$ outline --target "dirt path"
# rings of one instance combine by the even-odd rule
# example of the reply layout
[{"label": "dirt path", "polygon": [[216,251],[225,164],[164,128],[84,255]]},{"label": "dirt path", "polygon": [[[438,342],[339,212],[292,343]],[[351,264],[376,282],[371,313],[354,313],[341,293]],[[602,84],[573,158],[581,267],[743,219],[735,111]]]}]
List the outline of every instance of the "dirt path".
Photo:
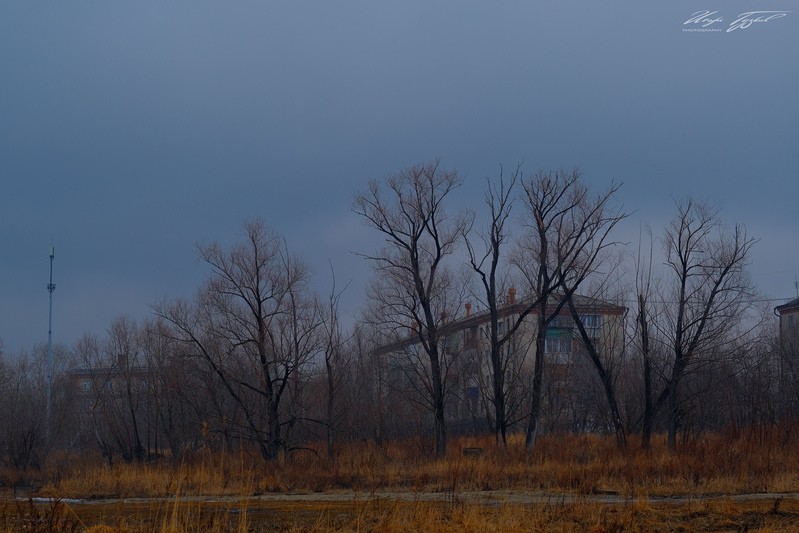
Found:
[{"label": "dirt path", "polygon": [[680,524],[693,531],[740,531],[742,527],[763,528],[767,526],[773,531],[797,531],[799,527],[799,493],[707,494],[642,497],[629,497],[611,493],[582,495],[503,490],[499,491],[431,492],[387,491],[362,492],[346,491],[293,494],[268,494],[253,496],[196,496],[148,498],[70,499],[0,497],[0,508],[20,524],[45,521],[60,523],[70,527],[116,526],[128,531],[153,531],[165,525],[184,524],[187,530],[202,530],[230,523],[233,531],[240,520],[246,520],[252,532],[294,531],[324,525],[323,531],[337,531],[340,523],[347,531],[367,518],[373,526],[384,520],[411,520],[416,516],[426,517],[429,510],[443,511],[442,516],[449,516],[452,509],[482,509],[491,520],[493,508],[519,510],[523,513],[535,508],[532,519],[554,520],[567,529],[584,529],[598,520],[594,503],[608,506],[607,521],[620,514],[620,508],[634,508],[629,526],[650,531],[654,524]]},{"label": "dirt path", "polygon": [[[548,493],[513,490],[498,490],[492,491],[436,492],[386,491],[361,492],[349,491],[337,491],[321,493],[301,493],[293,494],[279,493],[250,496],[193,496],[150,498],[65,499],[57,499],[70,506],[101,506],[125,504],[136,505],[154,505],[178,502],[198,502],[212,504],[293,503],[352,503],[374,501],[419,502],[457,502],[490,505],[503,504],[576,503],[587,502],[611,504],[639,503],[670,503],[679,504],[701,501],[726,500],[738,502],[753,501],[799,500],[799,493],[753,493],[729,495],[725,494],[696,494],[665,496],[636,496],[630,497],[613,493],[584,494]],[[51,498],[17,498],[17,501],[32,501],[37,504],[50,504],[57,500]]]}]

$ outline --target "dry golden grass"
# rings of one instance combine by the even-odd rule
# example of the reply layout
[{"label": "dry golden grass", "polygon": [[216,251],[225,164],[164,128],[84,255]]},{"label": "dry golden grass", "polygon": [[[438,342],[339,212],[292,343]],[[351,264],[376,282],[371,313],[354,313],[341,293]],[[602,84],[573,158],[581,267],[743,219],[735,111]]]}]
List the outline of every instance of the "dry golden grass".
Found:
[{"label": "dry golden grass", "polygon": [[532,531],[565,532],[583,531],[597,533],[634,531],[795,531],[799,525],[799,503],[794,502],[775,513],[772,503],[763,502],[735,504],[725,500],[683,505],[649,505],[638,503],[608,505],[588,501],[566,504],[542,505],[535,506],[514,504],[491,507],[479,506],[416,504],[395,504],[387,508],[362,509],[357,518],[348,521],[322,516],[312,524],[295,524],[295,531],[333,532],[378,531],[390,532],[427,531],[439,533],[474,532],[527,532]]},{"label": "dry golden grass", "polygon": [[[34,486],[38,495],[66,498],[167,497],[184,494],[213,496],[295,492],[320,492],[347,490],[360,493],[382,491],[449,492],[485,490],[511,490],[561,492],[576,494],[614,493],[630,497],[639,495],[716,494],[799,491],[799,441],[776,433],[767,439],[749,436],[734,438],[724,435],[709,435],[681,446],[676,453],[667,451],[663,437],[656,437],[648,450],[635,443],[620,451],[611,438],[593,435],[542,437],[534,454],[524,449],[522,436],[513,436],[507,450],[494,444],[492,437],[453,439],[445,459],[436,459],[421,453],[417,442],[393,442],[383,446],[363,443],[344,445],[332,461],[319,452],[299,451],[286,460],[269,462],[252,453],[228,454],[200,450],[177,465],[170,462],[104,465],[97,460],[72,458],[60,460],[44,470],[23,473],[0,473],[0,485]],[[463,448],[482,448],[484,454],[464,456]]]},{"label": "dry golden grass", "polygon": [[144,515],[128,514],[109,515],[106,524],[92,524],[97,517],[83,516],[79,519],[66,506],[54,513],[48,509],[18,514],[13,521],[0,522],[0,533],[28,531],[35,533],[59,531],[102,533],[190,533],[296,532],[305,531],[320,533],[377,531],[391,533],[418,531],[437,533],[518,532],[540,531],[553,532],[583,531],[597,533],[628,531],[757,531],[761,532],[796,531],[799,526],[799,502],[787,501],[777,506],[773,501],[735,502],[729,499],[690,502],[682,504],[665,503],[655,504],[638,501],[621,504],[601,504],[587,499],[574,502],[531,505],[508,503],[491,506],[466,504],[458,501],[440,502],[396,502],[376,501],[339,503],[332,505],[315,503],[276,505],[266,508],[253,507],[256,518],[238,517],[225,510],[177,506],[173,509],[167,504]]},{"label": "dry golden grass", "polygon": [[[0,472],[0,483],[34,484],[35,494],[60,498],[157,498],[136,509],[129,503],[94,506],[92,511],[8,503],[0,510],[0,533],[18,530],[20,517],[27,516],[26,523],[56,524],[50,529],[27,529],[31,531],[153,532],[178,533],[193,531],[230,532],[249,531],[639,531],[799,531],[799,502],[792,500],[739,501],[730,499],[699,500],[673,505],[653,502],[652,497],[726,495],[772,492],[799,492],[799,446],[791,431],[783,429],[732,435],[708,435],[682,445],[675,454],[666,450],[664,437],[657,436],[648,450],[633,442],[624,451],[617,448],[612,438],[592,435],[542,437],[534,454],[525,450],[521,436],[512,437],[508,450],[494,444],[492,437],[454,439],[444,460],[423,455],[418,440],[380,445],[359,443],[343,446],[333,461],[318,453],[302,451],[283,461],[265,462],[254,454],[215,454],[203,449],[180,463],[120,464],[109,467],[90,459],[63,458],[37,472]],[[503,491],[508,494],[570,494],[558,503],[523,503],[517,498],[488,505],[470,503],[460,496],[473,491]],[[353,497],[337,503],[246,501],[249,496],[270,493],[313,493],[345,491]],[[442,494],[440,501],[375,500],[373,496],[393,492]],[[182,498],[186,496],[235,497],[223,505]],[[621,496],[627,500],[603,504],[592,497],[599,494]],[[463,448],[482,448],[482,455],[463,455]]]}]

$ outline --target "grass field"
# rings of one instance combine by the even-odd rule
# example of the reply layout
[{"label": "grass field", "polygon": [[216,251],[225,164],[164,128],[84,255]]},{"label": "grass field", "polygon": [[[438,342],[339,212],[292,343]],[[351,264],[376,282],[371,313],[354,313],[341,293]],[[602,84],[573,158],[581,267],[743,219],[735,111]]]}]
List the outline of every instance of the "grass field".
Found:
[{"label": "grass field", "polygon": [[[8,488],[0,508],[0,532],[21,531],[163,532],[216,531],[434,531],[799,531],[799,501],[789,493],[799,492],[799,448],[790,431],[766,428],[735,435],[708,435],[683,444],[675,453],[667,451],[661,437],[646,451],[634,442],[624,450],[617,449],[611,436],[566,436],[541,438],[536,453],[528,453],[520,440],[512,439],[507,450],[495,445],[492,438],[464,438],[451,441],[446,459],[431,459],[426,442],[415,440],[378,445],[360,443],[342,447],[334,460],[312,451],[300,451],[281,461],[266,462],[251,454],[227,455],[201,450],[177,464],[167,462],[105,466],[93,458],[55,457],[45,469],[29,472],[4,471],[0,477],[3,488],[17,486],[17,495],[57,498],[43,503],[13,499],[14,493]],[[67,499],[149,498],[145,501],[120,501],[86,504]],[[480,491],[494,491],[492,500],[477,502],[465,496]],[[303,500],[257,497],[276,494],[311,494]],[[483,450],[465,456],[464,448]],[[340,498],[324,499],[321,495],[339,494]]]}]

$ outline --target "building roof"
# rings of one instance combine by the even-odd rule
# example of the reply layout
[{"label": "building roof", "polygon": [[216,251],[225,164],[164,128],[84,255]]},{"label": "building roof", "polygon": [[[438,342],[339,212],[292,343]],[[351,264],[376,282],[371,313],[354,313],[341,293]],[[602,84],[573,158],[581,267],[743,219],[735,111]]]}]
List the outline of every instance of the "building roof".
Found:
[{"label": "building roof", "polygon": [[149,372],[148,367],[139,365],[128,367],[120,367],[115,365],[113,366],[106,366],[94,368],[81,367],[68,369],[66,372],[67,375],[75,379],[87,379],[97,377],[106,378],[112,376],[125,374],[136,375],[143,375]]},{"label": "building roof", "polygon": [[[623,315],[626,311],[626,307],[585,296],[574,294],[572,298],[578,311],[585,313],[590,313],[606,315]],[[444,327],[443,333],[457,332],[488,323],[490,319],[490,314],[488,310],[481,310],[455,320]],[[507,303],[498,309],[498,317],[502,318],[512,315],[520,314],[534,302],[534,297],[527,297],[511,303]],[[406,337],[386,344],[378,348],[376,352],[383,353],[393,351],[419,343],[419,334],[414,332]],[[560,314],[569,315],[568,308],[564,306]],[[530,312],[531,316],[537,316],[537,308]],[[549,310],[554,311],[555,305],[550,305]]]},{"label": "building roof", "polygon": [[781,314],[787,311],[799,310],[799,298],[797,298],[779,306],[775,307],[775,312]]}]

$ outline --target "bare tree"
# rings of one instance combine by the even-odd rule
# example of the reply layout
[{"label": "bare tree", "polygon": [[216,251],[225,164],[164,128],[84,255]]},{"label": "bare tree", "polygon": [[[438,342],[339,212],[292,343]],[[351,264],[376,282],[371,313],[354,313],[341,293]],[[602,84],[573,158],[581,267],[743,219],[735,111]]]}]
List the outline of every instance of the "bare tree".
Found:
[{"label": "bare tree", "polygon": [[467,216],[449,216],[445,210],[445,200],[461,181],[455,172],[443,170],[437,161],[428,164],[410,167],[387,178],[384,183],[371,180],[368,191],[355,196],[354,211],[386,238],[387,246],[374,255],[365,256],[375,263],[379,289],[373,295],[385,310],[385,322],[391,324],[398,331],[412,325],[422,351],[426,357],[426,364],[429,375],[428,390],[429,406],[434,415],[436,456],[442,456],[446,451],[445,403],[446,355],[442,348],[442,329],[452,311],[447,309],[447,293],[452,281],[443,262],[455,249],[459,237],[468,223]]},{"label": "bare tree", "polygon": [[114,383],[117,371],[113,363],[106,360],[101,341],[98,336],[85,333],[74,345],[74,351],[81,367],[75,370],[81,392],[78,408],[87,420],[85,430],[91,434],[103,457],[110,466],[116,457],[124,451],[125,439],[119,432],[118,409],[114,396]]},{"label": "bare tree", "polygon": [[515,262],[526,279],[531,294],[527,307],[516,320],[516,328],[531,311],[536,313],[535,359],[531,392],[531,408],[525,444],[530,450],[535,446],[542,400],[547,328],[582,284],[595,270],[605,250],[616,244],[609,239],[610,232],[626,215],[610,208],[610,203],[619,186],[614,184],[603,193],[594,196],[581,180],[579,171],[539,172],[523,184],[525,195],[525,215],[528,231],[518,250]]},{"label": "bare tree", "polygon": [[180,356],[176,342],[170,340],[175,336],[164,319],[146,321],[140,329],[140,349],[148,381],[147,416],[147,448],[158,453],[164,445],[168,446],[173,461],[180,461],[185,448],[192,445],[202,431],[202,422],[209,418],[207,404],[214,391],[207,391],[211,394],[200,393],[203,386],[202,371],[198,366],[198,359]]},{"label": "bare tree", "polygon": [[657,336],[657,332],[653,327],[664,311],[664,305],[652,305],[652,297],[660,292],[653,279],[654,240],[650,228],[645,229],[648,242],[648,249],[645,254],[643,233],[639,238],[635,270],[635,302],[636,307],[634,327],[632,329],[632,345],[640,355],[643,386],[641,393],[643,397],[643,411],[641,415],[641,429],[642,447],[649,448],[656,413],[654,391],[659,388],[658,379],[664,380],[665,371],[658,363],[664,358],[658,356],[664,344]]},{"label": "bare tree", "polygon": [[90,432],[107,463],[111,465],[117,455],[127,462],[142,461],[151,450],[145,449],[146,435],[149,429],[147,404],[150,396],[148,381],[149,374],[139,362],[139,330],[135,322],[128,317],[120,316],[112,322],[106,338],[102,339],[85,333],[74,346],[74,353],[81,367],[72,370],[72,381],[79,389],[77,407],[84,422],[84,430]]},{"label": "bare tree", "polygon": [[511,353],[502,349],[512,337],[515,329],[505,334],[500,333],[499,325],[501,298],[505,293],[505,288],[501,286],[502,265],[501,263],[503,247],[508,242],[509,230],[505,227],[512,211],[514,187],[522,174],[519,166],[510,176],[510,182],[506,185],[501,167],[497,185],[488,180],[485,201],[489,211],[490,219],[487,231],[479,236],[482,241],[482,252],[478,252],[465,231],[464,237],[471,267],[477,275],[483,291],[481,297],[488,311],[489,321],[487,334],[490,347],[491,391],[490,403],[493,407],[493,428],[496,440],[507,448],[507,432],[510,421],[507,406],[507,390],[506,375],[508,371]]},{"label": "bare tree", "polygon": [[689,367],[698,356],[733,331],[744,311],[753,287],[746,271],[750,251],[756,240],[748,236],[742,225],[736,225],[728,229],[723,226],[717,211],[705,203],[687,200],[677,204],[677,214],[665,232],[664,241],[667,269],[671,276],[670,292],[663,299],[674,303],[667,306],[663,321],[656,323],[660,333],[670,344],[673,359],[665,388],[658,397],[654,406],[656,410],[668,400],[668,444],[671,449],[676,448],[676,437],[680,420],[680,385]]},{"label": "bare tree", "polygon": [[577,308],[572,297],[567,301],[569,311],[577,329],[584,351],[601,383],[610,415],[610,419],[616,439],[617,446],[625,447],[627,443],[627,435],[620,411],[616,391],[616,378],[622,362],[620,355],[624,352],[624,344],[615,332],[624,330],[622,325],[612,326],[601,338],[590,333],[584,322],[584,316]]},{"label": "bare tree", "polygon": [[29,356],[23,352],[6,365],[0,358],[0,422],[0,460],[10,466],[21,470],[33,467],[39,467],[46,454],[46,437],[45,396],[46,386],[44,357]]},{"label": "bare tree", "polygon": [[106,360],[110,362],[113,374],[109,383],[113,385],[109,400],[116,408],[115,419],[124,433],[125,441],[122,449],[124,459],[142,461],[145,457],[144,439],[142,433],[146,426],[147,373],[140,361],[139,339],[140,335],[138,327],[134,321],[128,317],[122,316],[114,320],[109,328],[106,346]]},{"label": "bare tree", "polygon": [[324,335],[324,356],[326,387],[325,426],[326,430],[327,452],[329,458],[334,457],[335,447],[335,437],[341,416],[339,404],[339,393],[343,387],[344,375],[348,365],[344,355],[345,345],[348,340],[342,330],[339,318],[339,303],[342,292],[347,288],[337,291],[335,273],[331,265],[332,286],[326,306],[322,313],[324,317],[323,323]]},{"label": "bare tree", "polygon": [[156,314],[172,325],[175,340],[184,354],[202,360],[216,377],[243,417],[241,424],[245,436],[257,444],[264,458],[272,459],[289,446],[285,435],[304,414],[291,403],[297,401],[304,381],[303,369],[318,349],[320,319],[317,306],[308,293],[308,273],[304,264],[288,253],[283,239],[267,229],[260,221],[245,223],[245,240],[227,251],[216,243],[198,246],[200,257],[212,268],[212,276],[193,305],[180,301],[156,307]]},{"label": "bare tree", "polygon": [[343,390],[343,402],[348,406],[347,412],[350,437],[373,441],[379,446],[383,446],[389,434],[388,423],[392,406],[389,401],[388,370],[384,357],[377,348],[380,337],[377,324],[363,316],[355,325],[346,345],[346,350],[350,353],[351,368],[347,385]]}]

